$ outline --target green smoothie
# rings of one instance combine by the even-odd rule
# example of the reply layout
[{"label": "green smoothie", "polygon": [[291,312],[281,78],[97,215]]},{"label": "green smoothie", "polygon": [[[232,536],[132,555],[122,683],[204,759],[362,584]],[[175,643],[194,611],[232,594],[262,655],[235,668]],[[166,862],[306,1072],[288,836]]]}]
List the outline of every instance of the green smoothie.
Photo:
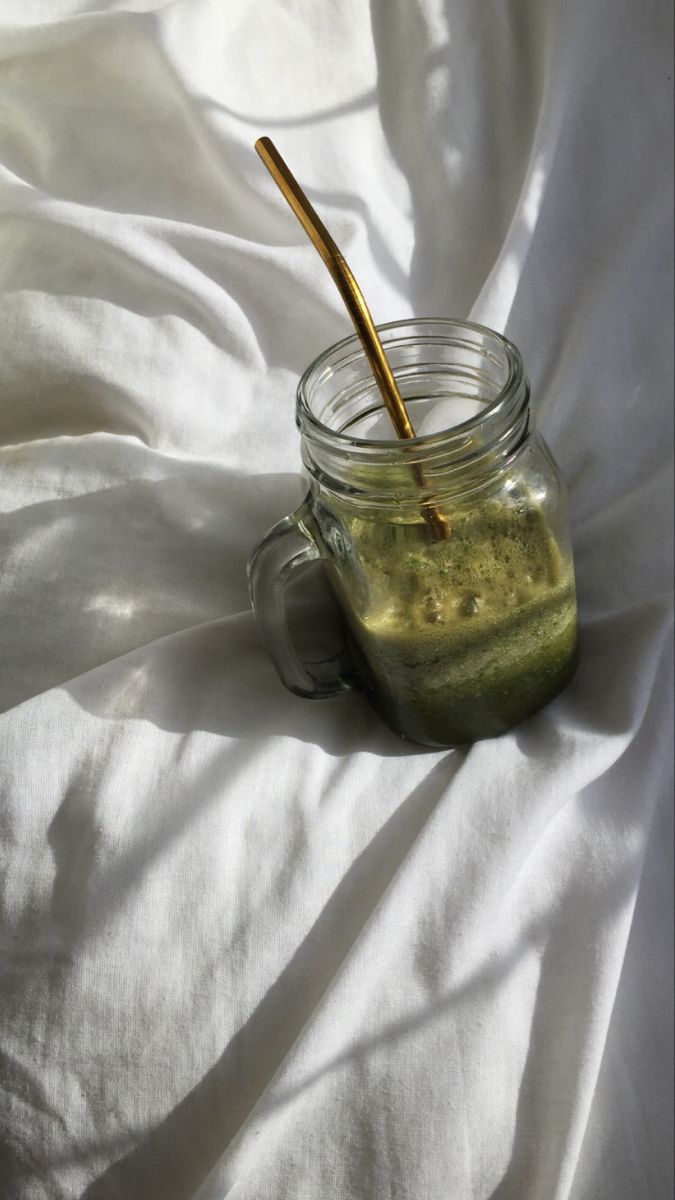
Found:
[{"label": "green smoothie", "polygon": [[333,585],[348,622],[351,648],[365,690],[385,720],[406,739],[433,746],[461,744],[500,734],[541,708],[565,686],[575,670],[577,649],[577,617],[572,557],[562,555],[541,511],[533,506],[485,500],[448,512],[451,530],[448,540],[437,540],[419,515],[386,522],[371,514],[344,516],[345,553],[332,562]]}]

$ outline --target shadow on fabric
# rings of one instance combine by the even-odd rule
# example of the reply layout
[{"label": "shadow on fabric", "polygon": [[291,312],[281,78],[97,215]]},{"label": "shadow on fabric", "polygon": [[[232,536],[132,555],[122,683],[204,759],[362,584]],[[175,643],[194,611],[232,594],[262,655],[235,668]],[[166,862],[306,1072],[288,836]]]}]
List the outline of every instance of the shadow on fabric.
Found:
[{"label": "shadow on fabric", "polygon": [[[44,631],[27,620],[2,623],[0,649],[5,665],[0,690],[0,711],[168,635],[249,611],[245,563],[252,547],[269,526],[295,507],[304,492],[299,475],[247,475],[199,462],[150,457],[143,447],[124,447],[130,478],[102,488],[94,481],[101,468],[87,466],[94,479],[92,490],[35,503],[4,515],[0,549],[22,550],[22,571],[12,589],[13,572],[7,571],[4,605],[7,618],[15,606],[27,617],[33,588],[40,590],[42,610],[49,612],[49,628]],[[52,468],[65,474],[77,466],[66,459],[67,447],[55,445]],[[25,638],[26,645],[3,647],[4,637]],[[21,662],[20,676],[12,677],[13,661]],[[128,461],[132,450],[139,461]]]},{"label": "shadow on fabric", "polygon": [[[564,962],[570,930],[546,913],[530,923],[514,941],[434,1003],[356,1043],[298,1083],[268,1099],[266,1093],[303,1030],[309,1022],[424,827],[465,761],[467,751],[452,751],[441,760],[392,815],[346,873],[290,961],[212,1068],[141,1143],[97,1177],[84,1192],[81,1200],[110,1200],[114,1197],[161,1195],[163,1200],[188,1200],[206,1179],[255,1111],[258,1117],[288,1105],[325,1076],[390,1046],[434,1021],[443,1019],[454,1007],[476,995],[493,991],[535,945],[541,948],[541,973],[518,1111],[513,1161],[491,1200],[514,1200],[521,1195],[519,1180],[529,1179],[527,1121],[544,1060],[563,1084],[574,1084],[579,1064],[567,1050],[576,1042],[579,1008],[584,1002],[583,985],[579,985],[578,1005],[571,1003],[566,1030],[551,1027],[551,1013],[560,1013],[556,1001],[560,961]],[[630,859],[599,895],[592,879],[593,899],[608,914],[618,911],[633,896],[639,864]],[[593,934],[599,912],[582,900],[579,907],[595,915],[589,918],[587,953],[590,970],[596,950]]]},{"label": "shadow on fabric", "polygon": [[393,813],[348,870],[281,974],[212,1068],[141,1144],[97,1178],[84,1192],[81,1200],[108,1200],[112,1197],[161,1196],[163,1200],[187,1200],[200,1186],[260,1100],[328,989],[463,761],[467,752],[455,751],[444,757]]},{"label": "shadow on fabric", "polygon": [[[161,479],[147,477],[149,465],[156,472],[158,460],[149,458],[144,447],[126,445],[125,450],[133,476],[113,486],[38,502],[5,515],[0,546],[24,548],[22,572],[14,588],[8,571],[5,613],[21,610],[21,621],[6,620],[0,630],[0,654],[5,662],[0,689],[0,712],[59,686],[84,710],[101,719],[147,721],[162,729],[185,734],[201,730],[244,740],[285,735],[322,746],[329,754],[340,755],[364,743],[385,756],[418,752],[389,732],[358,692],[325,701],[307,701],[291,695],[280,684],[258,631],[247,594],[246,563],[252,548],[271,525],[296,507],[304,492],[303,480],[296,474],[243,475],[214,465],[161,457]],[[321,573],[310,567],[288,589],[289,621],[304,656],[316,659],[337,649],[342,639],[336,605]],[[26,619],[34,589],[39,589],[43,611],[49,611],[49,627]],[[53,452],[65,456],[59,469],[67,470],[65,439]]]}]

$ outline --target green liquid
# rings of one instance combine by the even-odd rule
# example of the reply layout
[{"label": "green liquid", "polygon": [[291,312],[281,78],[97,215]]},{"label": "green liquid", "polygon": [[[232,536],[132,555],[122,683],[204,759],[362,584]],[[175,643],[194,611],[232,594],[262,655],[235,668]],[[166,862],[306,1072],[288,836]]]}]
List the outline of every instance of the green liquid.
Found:
[{"label": "green liquid", "polygon": [[349,626],[351,647],[365,691],[386,722],[406,739],[433,746],[457,745],[502,733],[541,708],[563,688],[575,671],[577,652],[577,615],[572,560],[563,556],[540,510],[485,501],[450,515],[451,535],[447,541],[437,541],[423,521],[388,523],[365,516],[344,519],[345,554],[334,561],[333,584]]}]

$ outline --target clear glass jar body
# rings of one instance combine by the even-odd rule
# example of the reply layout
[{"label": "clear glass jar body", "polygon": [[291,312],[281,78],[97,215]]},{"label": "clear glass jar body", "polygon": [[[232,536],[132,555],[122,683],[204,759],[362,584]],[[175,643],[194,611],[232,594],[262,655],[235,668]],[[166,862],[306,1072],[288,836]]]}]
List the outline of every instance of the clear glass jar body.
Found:
[{"label": "clear glass jar body", "polygon": [[[294,687],[276,658],[285,683],[306,695],[327,694],[357,678],[380,715],[400,736],[430,746],[456,745],[499,734],[536,712],[562,689],[574,673],[577,651],[577,620],[573,566],[562,481],[549,451],[533,427],[527,382],[518,350],[499,335],[469,323],[431,320],[394,323],[379,330],[418,437],[405,441],[395,440],[359,342],[353,337],[323,354],[304,375],[298,391],[298,422],[310,490],[301,511],[288,520],[324,561],[347,628],[347,652],[339,663],[325,665],[310,687]],[[265,633],[264,604],[255,606]],[[445,533],[429,514],[442,514]],[[252,578],[259,572],[253,555]]]}]

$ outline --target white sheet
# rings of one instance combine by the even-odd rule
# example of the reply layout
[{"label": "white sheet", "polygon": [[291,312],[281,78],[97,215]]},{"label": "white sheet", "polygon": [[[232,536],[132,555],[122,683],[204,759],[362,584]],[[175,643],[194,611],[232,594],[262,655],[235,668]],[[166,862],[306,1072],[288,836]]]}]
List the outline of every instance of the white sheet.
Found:
[{"label": "white sheet", "polygon": [[[1,529],[2,964],[0,978],[0,1194],[8,1200],[222,1200],[664,1200],[672,1195],[671,670],[671,105],[670,6],[650,0],[484,0],[260,1],[4,0],[0,9]],[[508,332],[524,352],[541,425],[569,482],[583,627],[582,663],[574,683],[556,703],[508,737],[450,753],[413,752],[386,730],[358,695],[312,705],[283,692],[260,643],[246,596],[245,561],[252,545],[302,494],[293,406],[296,377],[318,351],[348,332],[338,295],[251,148],[260,133],[274,137],[345,251],[379,320],[426,315],[471,316]]]}]

